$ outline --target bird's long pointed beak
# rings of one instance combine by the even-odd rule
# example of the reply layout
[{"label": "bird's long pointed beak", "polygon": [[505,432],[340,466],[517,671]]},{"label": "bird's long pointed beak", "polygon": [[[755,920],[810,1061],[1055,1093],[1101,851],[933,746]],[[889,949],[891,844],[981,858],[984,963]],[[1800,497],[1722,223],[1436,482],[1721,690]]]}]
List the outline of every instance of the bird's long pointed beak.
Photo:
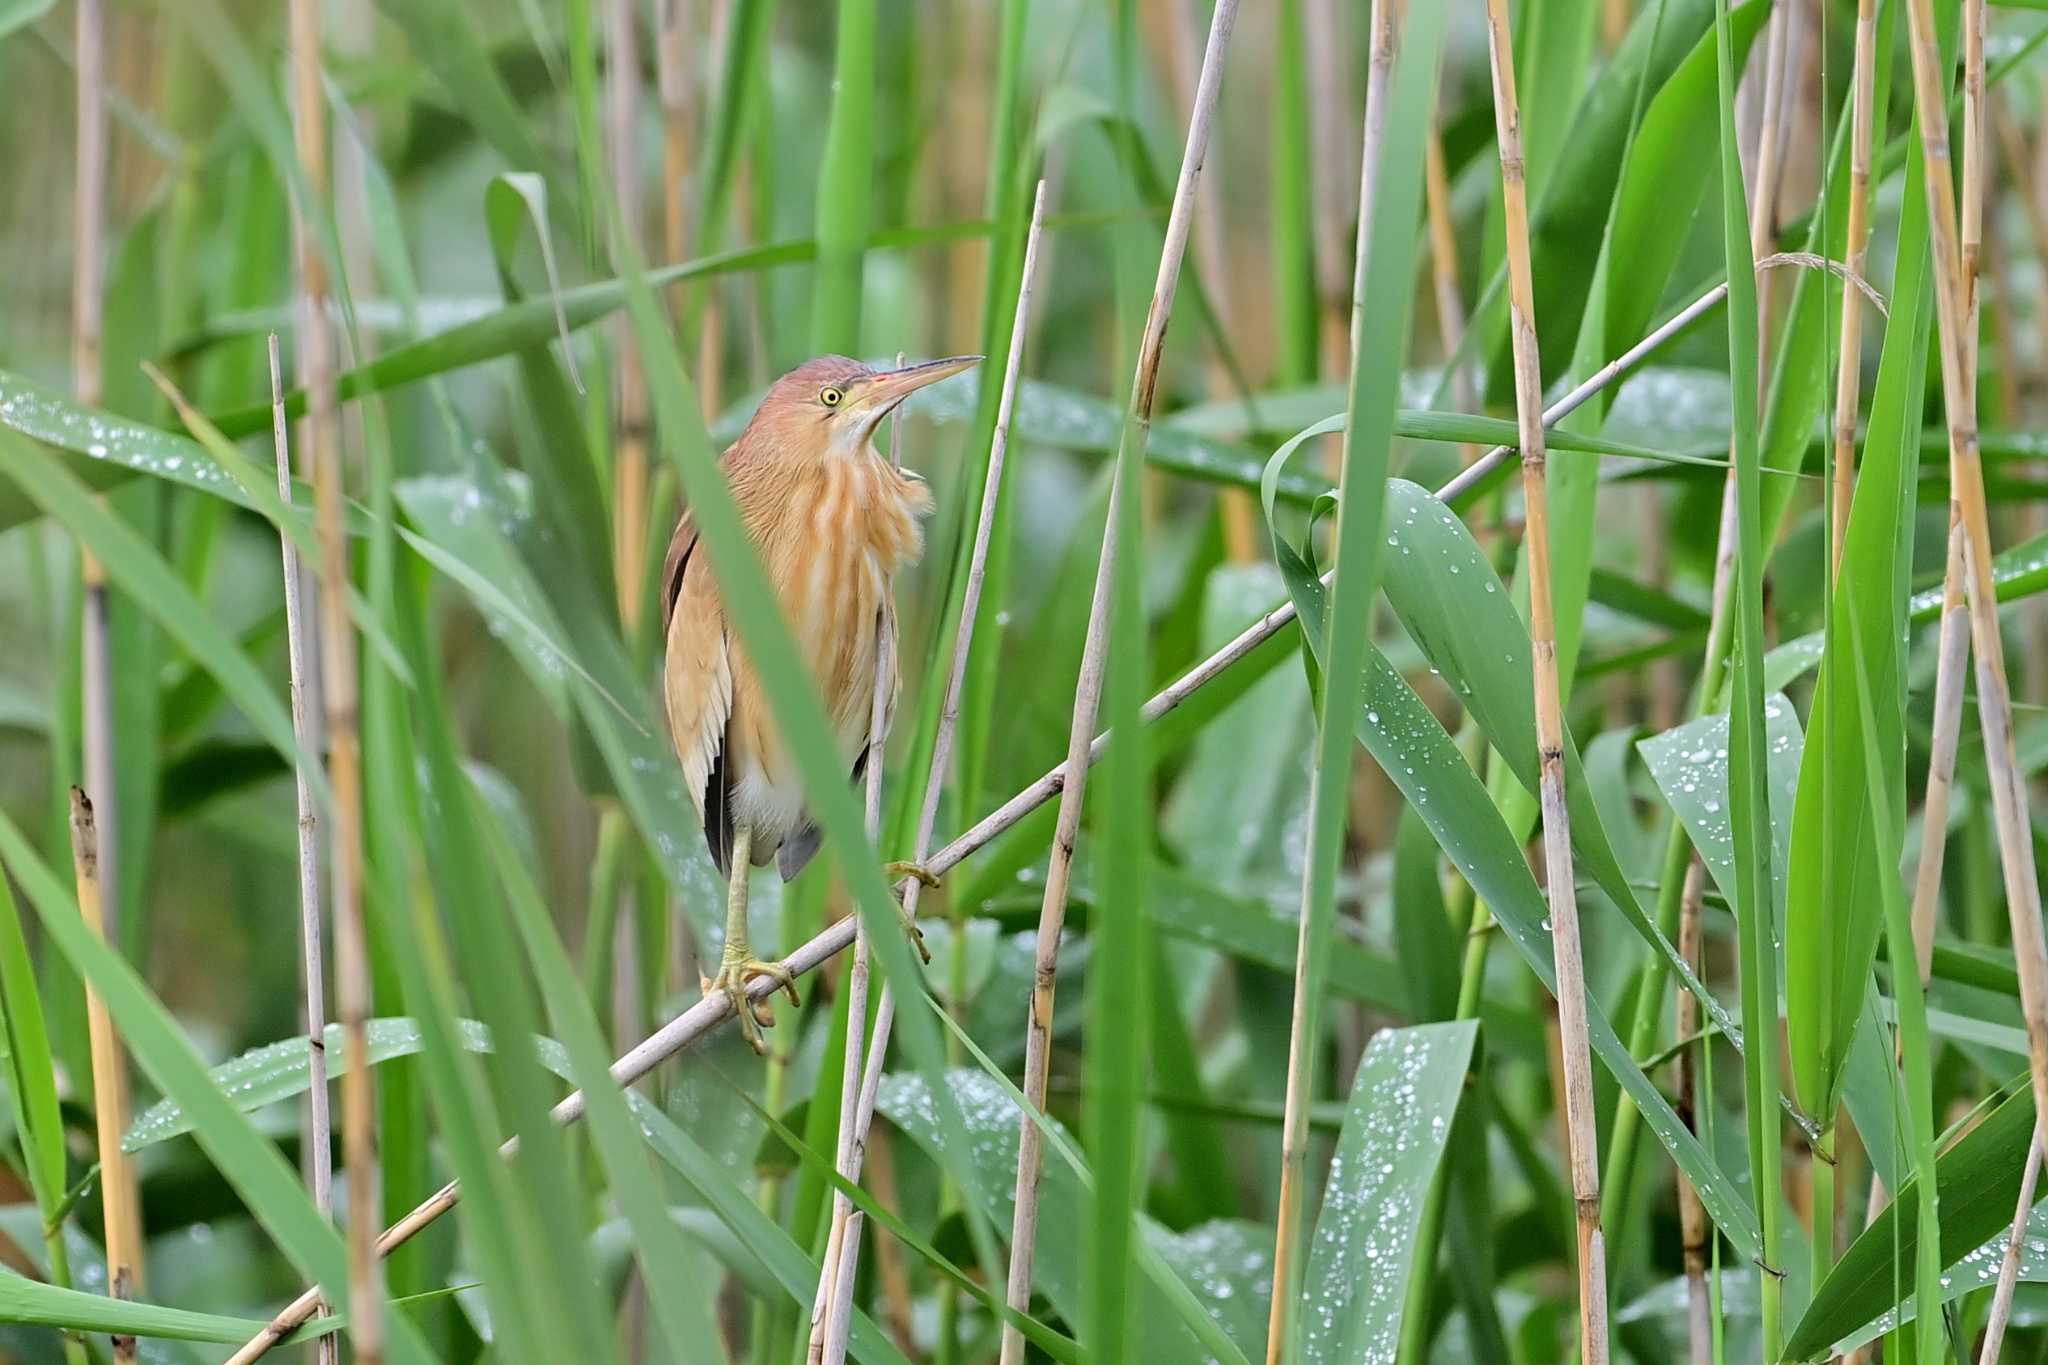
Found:
[{"label": "bird's long pointed beak", "polygon": [[878,417],[892,410],[913,392],[977,365],[984,358],[978,355],[954,357],[930,361],[876,374],[870,377],[864,386],[866,392],[860,395],[863,407]]}]

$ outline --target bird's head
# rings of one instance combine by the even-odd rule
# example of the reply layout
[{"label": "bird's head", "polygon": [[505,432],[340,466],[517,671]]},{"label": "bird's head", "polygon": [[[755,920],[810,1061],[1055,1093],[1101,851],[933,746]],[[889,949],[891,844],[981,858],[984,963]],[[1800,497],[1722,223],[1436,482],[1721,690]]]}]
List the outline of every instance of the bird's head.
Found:
[{"label": "bird's head", "polygon": [[953,357],[881,371],[845,356],[823,356],[806,362],[773,383],[748,428],[773,434],[779,445],[823,457],[830,454],[852,456],[865,450],[877,426],[913,392],[978,364],[980,356]]}]

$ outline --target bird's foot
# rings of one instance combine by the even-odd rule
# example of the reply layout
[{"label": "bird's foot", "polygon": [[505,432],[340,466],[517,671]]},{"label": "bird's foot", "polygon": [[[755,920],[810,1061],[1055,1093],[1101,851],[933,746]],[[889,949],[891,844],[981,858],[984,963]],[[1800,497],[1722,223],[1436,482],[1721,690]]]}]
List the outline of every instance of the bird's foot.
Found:
[{"label": "bird's foot", "polygon": [[775,1026],[769,996],[757,1000],[750,997],[748,987],[755,978],[767,977],[787,993],[792,1004],[801,1004],[793,973],[782,964],[741,955],[724,957],[716,976],[700,981],[706,996],[717,990],[726,996],[746,1041],[758,1055],[767,1052],[760,1029]]},{"label": "bird's foot", "polygon": [[[893,861],[885,864],[883,870],[886,879],[892,883],[907,879],[914,880],[927,888],[936,888],[941,879],[921,863],[913,861]],[[900,893],[897,898],[899,912],[905,932],[924,964],[929,965],[932,960],[932,955],[921,931],[916,923],[913,911],[904,902]]]},{"label": "bird's foot", "polygon": [[928,889],[936,889],[940,884],[941,878],[920,862],[912,860],[887,862],[883,867],[884,877],[892,882],[908,878],[916,880]]}]

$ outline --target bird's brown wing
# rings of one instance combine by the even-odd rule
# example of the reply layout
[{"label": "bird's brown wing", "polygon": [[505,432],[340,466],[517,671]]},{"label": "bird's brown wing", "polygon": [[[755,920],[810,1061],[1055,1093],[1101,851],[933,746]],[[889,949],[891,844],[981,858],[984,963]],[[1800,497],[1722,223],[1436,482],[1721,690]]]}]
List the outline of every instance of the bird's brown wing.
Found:
[{"label": "bird's brown wing", "polygon": [[695,553],[698,541],[693,519],[686,510],[671,539],[662,576],[662,606],[666,645],[663,678],[664,703],[672,739],[691,797],[702,822],[709,850],[722,875],[729,873],[733,830],[725,758],[727,731],[733,697],[731,653],[724,614],[706,561]]}]

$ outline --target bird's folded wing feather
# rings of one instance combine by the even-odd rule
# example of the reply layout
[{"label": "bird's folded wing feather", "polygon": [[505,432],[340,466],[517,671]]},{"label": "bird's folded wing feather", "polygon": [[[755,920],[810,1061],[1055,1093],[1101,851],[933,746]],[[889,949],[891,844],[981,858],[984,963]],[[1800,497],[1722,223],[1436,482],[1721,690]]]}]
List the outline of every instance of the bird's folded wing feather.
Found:
[{"label": "bird's folded wing feather", "polygon": [[671,541],[663,571],[662,600],[666,638],[663,689],[671,735],[693,804],[706,823],[707,840],[715,856],[730,844],[730,819],[723,792],[711,793],[708,788],[722,756],[732,705],[732,666],[724,616],[707,561],[694,553],[698,543],[693,519],[685,512]]}]

